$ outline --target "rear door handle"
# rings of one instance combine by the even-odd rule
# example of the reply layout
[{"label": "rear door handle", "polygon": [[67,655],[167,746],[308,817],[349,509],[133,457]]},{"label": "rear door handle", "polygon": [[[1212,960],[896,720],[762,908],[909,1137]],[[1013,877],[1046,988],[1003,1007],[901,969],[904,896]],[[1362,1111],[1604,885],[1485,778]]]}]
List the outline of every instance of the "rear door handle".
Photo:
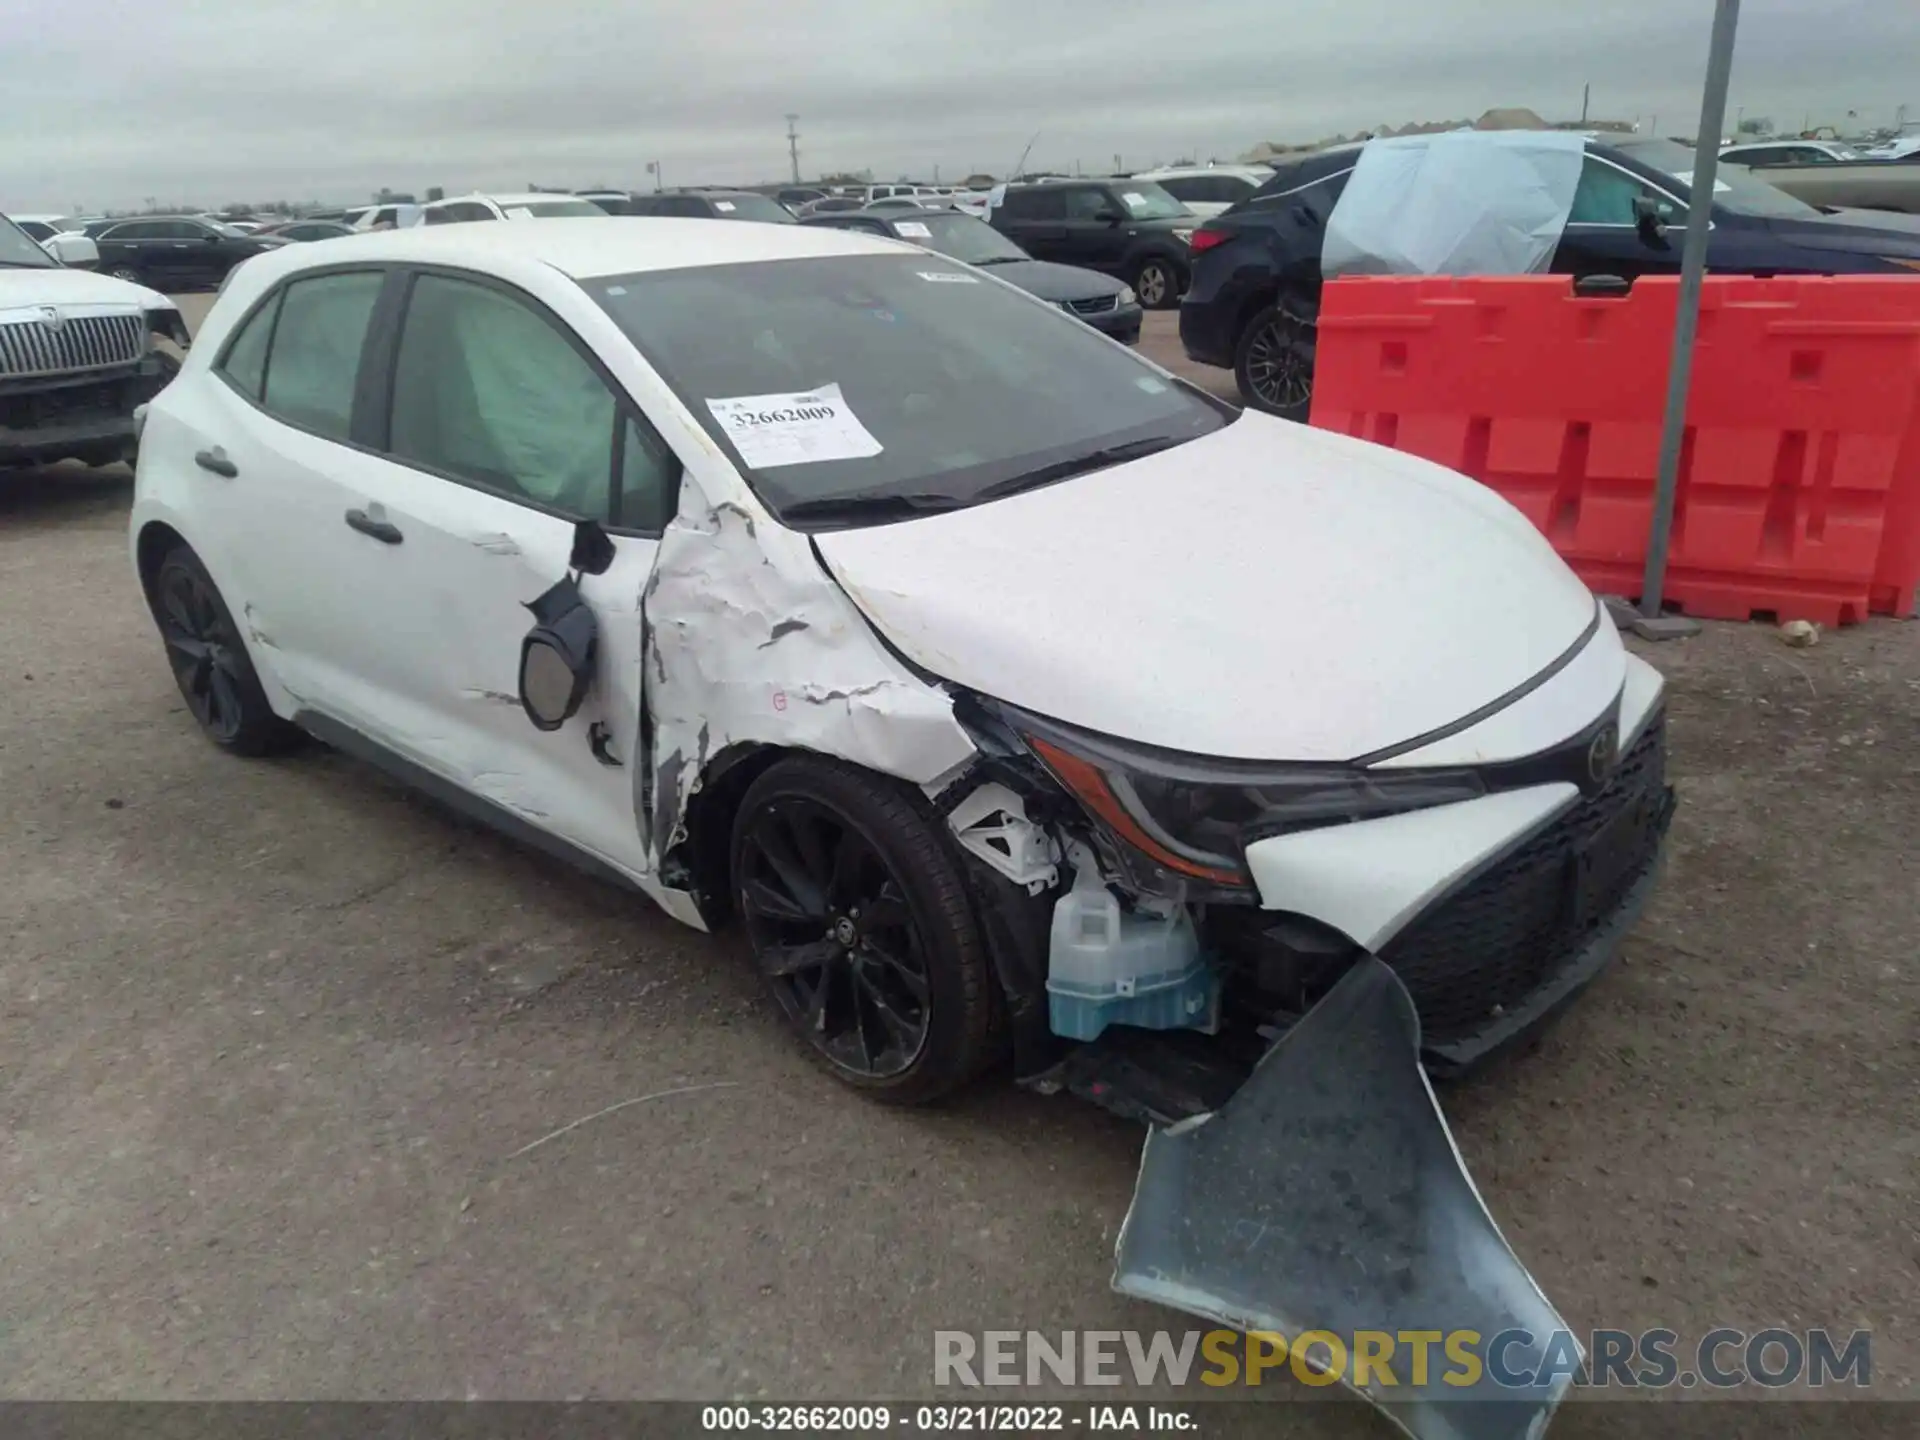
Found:
[{"label": "rear door handle", "polygon": [[238,473],[237,467],[227,456],[223,448],[216,446],[210,449],[202,450],[195,454],[195,462],[200,468],[227,478],[236,478]]},{"label": "rear door handle", "polygon": [[373,518],[363,509],[350,509],[345,514],[345,521],[348,526],[385,544],[396,545],[402,543],[403,535],[398,528],[387,521]]}]

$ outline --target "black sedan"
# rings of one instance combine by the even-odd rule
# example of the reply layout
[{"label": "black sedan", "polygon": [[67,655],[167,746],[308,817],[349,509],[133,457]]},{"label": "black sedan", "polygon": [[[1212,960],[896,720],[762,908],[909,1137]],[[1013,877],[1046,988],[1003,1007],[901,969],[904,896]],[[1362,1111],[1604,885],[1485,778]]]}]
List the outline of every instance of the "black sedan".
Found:
[{"label": "black sedan", "polygon": [[99,271],[167,293],[218,286],[232,267],[250,257],[287,242],[278,238],[252,235],[193,217],[145,217],[124,220],[102,228],[95,237],[100,256]]},{"label": "black sedan", "polygon": [[1089,269],[1036,260],[990,225],[974,217],[950,210],[894,209],[817,213],[802,218],[803,225],[848,229],[904,240],[970,265],[991,269],[993,274],[1079,318],[1108,336],[1130,345],[1139,339],[1142,311],[1131,288],[1119,280]]},{"label": "black sedan", "polygon": [[[1303,421],[1309,412],[1325,226],[1360,155],[1360,145],[1325,150],[1280,167],[1258,192],[1201,226],[1192,237],[1193,279],[1180,308],[1183,349],[1197,362],[1234,369],[1242,398],[1251,406]],[[1578,278],[1678,274],[1692,190],[1693,152],[1673,141],[1649,137],[1588,143],[1571,211],[1554,253],[1551,270]],[[1739,166],[1722,166],[1716,178],[1707,263],[1713,273],[1762,275],[1920,272],[1920,229],[1912,216],[1850,211],[1828,214],[1796,200]]]},{"label": "black sedan", "polygon": [[308,242],[348,236],[356,233],[350,226],[337,221],[307,219],[269,225],[256,232],[254,236],[293,242]]}]

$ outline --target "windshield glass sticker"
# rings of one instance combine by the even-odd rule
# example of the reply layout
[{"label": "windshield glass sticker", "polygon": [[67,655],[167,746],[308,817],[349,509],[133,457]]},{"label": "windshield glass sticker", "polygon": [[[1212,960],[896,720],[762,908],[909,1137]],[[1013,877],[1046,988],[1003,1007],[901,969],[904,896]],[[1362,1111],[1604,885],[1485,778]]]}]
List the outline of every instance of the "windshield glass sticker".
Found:
[{"label": "windshield glass sticker", "polygon": [[955,272],[916,272],[922,279],[930,282],[941,283],[974,284],[978,283],[977,277],[962,274]]},{"label": "windshield glass sticker", "polygon": [[510,207],[505,211],[509,219],[523,220],[532,218],[532,211],[526,207]]},{"label": "windshield glass sticker", "polygon": [[909,236],[919,238],[930,238],[930,230],[924,223],[909,221],[902,221],[897,224],[897,233],[901,236]]},{"label": "windshield glass sticker", "polygon": [[1123,199],[1128,206],[1135,209],[1144,208],[1148,202],[1143,194],[1136,192],[1123,192]]},{"label": "windshield glass sticker", "polygon": [[721,200],[716,200],[714,203],[716,210],[725,213],[730,213],[736,210],[736,206],[734,202]]},{"label": "windshield glass sticker", "polygon": [[811,391],[705,400],[707,407],[748,466],[759,470],[787,465],[870,457],[880,454],[883,448],[852,412],[837,382]]}]

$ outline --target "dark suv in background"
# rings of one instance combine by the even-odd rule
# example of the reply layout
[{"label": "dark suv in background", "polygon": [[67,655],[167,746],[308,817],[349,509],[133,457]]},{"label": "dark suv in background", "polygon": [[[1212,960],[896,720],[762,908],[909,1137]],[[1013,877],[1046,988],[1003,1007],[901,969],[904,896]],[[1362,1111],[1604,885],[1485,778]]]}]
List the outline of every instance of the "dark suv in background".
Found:
[{"label": "dark suv in background", "polygon": [[[1363,148],[1349,144],[1282,164],[1256,194],[1202,225],[1193,235],[1193,278],[1180,310],[1182,346],[1193,360],[1234,370],[1241,397],[1251,406],[1301,422],[1308,419],[1321,282],[1320,255],[1327,221]],[[1579,185],[1552,264],[1553,272],[1578,277],[1678,274],[1691,193],[1692,151],[1674,141],[1651,137],[1588,143]],[[1737,165],[1718,171],[1708,254],[1710,270],[1740,274],[1898,273],[1920,269],[1920,228],[1911,217],[1854,211],[1828,215],[1785,194]]]},{"label": "dark suv in background", "polygon": [[632,195],[625,214],[636,216],[660,216],[782,223],[795,223],[793,214],[773,198],[755,192],[715,190],[686,190]]},{"label": "dark suv in background", "polygon": [[1010,187],[988,218],[993,226],[1018,244],[1031,258],[1103,271],[1130,284],[1145,309],[1167,309],[1176,305],[1189,279],[1189,241],[1200,221],[1156,183],[1130,180],[1063,180]]},{"label": "dark suv in background", "polygon": [[89,226],[99,248],[99,272],[167,293],[217,288],[235,264],[287,242],[279,238],[256,236],[194,218],[145,216],[110,223],[97,230]]}]

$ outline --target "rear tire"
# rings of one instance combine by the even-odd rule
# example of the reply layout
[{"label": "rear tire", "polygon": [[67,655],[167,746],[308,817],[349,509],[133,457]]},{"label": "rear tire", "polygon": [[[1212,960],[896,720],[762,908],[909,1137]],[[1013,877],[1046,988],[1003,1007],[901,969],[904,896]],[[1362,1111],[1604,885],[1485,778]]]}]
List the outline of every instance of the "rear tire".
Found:
[{"label": "rear tire", "polygon": [[1317,331],[1313,316],[1304,313],[1304,307],[1283,301],[1260,310],[1244,327],[1235,346],[1234,369],[1239,394],[1248,406],[1299,423],[1307,423],[1311,408],[1313,373]]},{"label": "rear tire", "polygon": [[133,284],[144,286],[146,282],[140,272],[134,266],[122,264],[111,267],[107,272],[110,277]]},{"label": "rear tire", "polygon": [[937,1099],[972,1079],[997,1052],[994,976],[955,855],[932,819],[902,785],[844,763],[803,755],[773,764],[749,788],[733,821],[731,885],[757,965],[777,1005],[820,1064],[852,1087],[888,1103],[917,1104]]},{"label": "rear tire", "polygon": [[299,743],[301,732],[273,712],[246,649],[244,640],[214,582],[191,548],[181,543],[167,552],[154,569],[149,600],[175,679],[189,710],[210,741],[236,755],[259,756],[286,750]]},{"label": "rear tire", "polygon": [[1153,255],[1143,259],[1134,273],[1131,284],[1143,308],[1151,310],[1163,310],[1177,307],[1185,287],[1185,274],[1173,260],[1165,256]]}]

